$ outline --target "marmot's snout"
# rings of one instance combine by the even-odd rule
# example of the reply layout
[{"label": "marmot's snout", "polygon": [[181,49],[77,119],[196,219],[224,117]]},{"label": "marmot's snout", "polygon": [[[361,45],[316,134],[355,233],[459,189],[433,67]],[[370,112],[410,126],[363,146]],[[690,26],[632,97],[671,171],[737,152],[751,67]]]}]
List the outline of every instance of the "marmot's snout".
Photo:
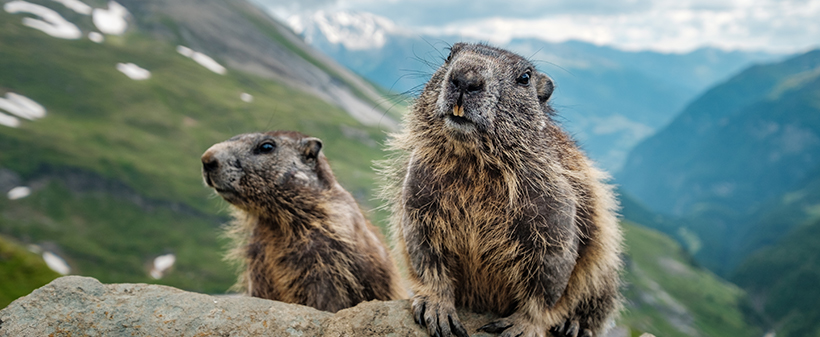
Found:
[{"label": "marmot's snout", "polygon": [[226,151],[224,143],[219,143],[208,149],[201,157],[203,178],[206,185],[214,189],[222,196],[227,199],[237,190],[236,184],[241,176],[241,164],[239,160]]},{"label": "marmot's snout", "polygon": [[445,119],[445,124],[451,131],[455,131],[454,135],[465,135],[470,134],[477,129],[482,130],[486,129],[489,125],[487,118],[488,107],[492,105],[493,96],[491,79],[486,69],[484,61],[474,57],[470,54],[460,54],[455,56],[449,65],[449,69],[441,83],[440,95],[437,103],[439,116]]}]

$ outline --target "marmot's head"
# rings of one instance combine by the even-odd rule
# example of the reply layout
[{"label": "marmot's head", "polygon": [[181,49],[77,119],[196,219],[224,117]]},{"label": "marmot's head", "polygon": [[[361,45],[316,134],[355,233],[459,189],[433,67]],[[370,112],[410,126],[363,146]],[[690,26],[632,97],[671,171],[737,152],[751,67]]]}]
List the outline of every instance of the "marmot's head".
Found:
[{"label": "marmot's head", "polygon": [[512,137],[519,142],[525,137],[543,130],[549,121],[550,109],[547,102],[553,92],[554,86],[552,80],[547,76],[537,71],[532,63],[519,55],[500,49],[481,44],[457,43],[451,47],[450,53],[445,62],[435,73],[425,88],[419,100],[422,108],[417,108],[415,113],[425,115],[414,117],[421,118],[426,126],[438,130],[443,130],[448,139],[459,142],[472,143],[485,139],[503,140]]},{"label": "marmot's head", "polygon": [[201,158],[203,166],[202,172],[205,183],[216,190],[219,195],[232,204],[244,210],[255,213],[268,212],[272,209],[294,204],[306,198],[315,197],[316,194],[333,186],[334,179],[321,149],[323,144],[320,139],[289,131],[276,131],[265,133],[255,133],[238,135],[226,141],[214,145],[207,150]]}]

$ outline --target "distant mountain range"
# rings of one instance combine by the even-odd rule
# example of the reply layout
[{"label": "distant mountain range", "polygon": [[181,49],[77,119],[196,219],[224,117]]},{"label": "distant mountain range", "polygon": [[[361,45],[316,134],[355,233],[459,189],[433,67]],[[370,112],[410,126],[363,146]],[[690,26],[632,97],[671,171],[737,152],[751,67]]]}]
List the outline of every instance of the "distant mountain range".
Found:
[{"label": "distant mountain range", "polygon": [[800,336],[813,335],[820,331],[820,311],[813,308],[820,299],[817,286],[820,275],[820,261],[816,257],[820,211],[820,49],[779,62],[754,66],[707,91],[687,106],[672,123],[635,147],[617,178],[624,190],[655,211],[673,215],[678,219],[656,227],[686,243],[700,264],[737,282],[751,293],[758,310],[766,314],[770,325],[777,330],[779,336]]},{"label": "distant mountain range", "polygon": [[[757,52],[725,51],[707,48],[697,50],[684,54],[667,54],[652,52],[631,52],[575,41],[554,43],[533,39],[517,39],[501,45],[535,61],[539,68],[555,79],[558,88],[553,97],[553,103],[558,109],[565,125],[576,137],[587,152],[602,166],[611,171],[619,171],[628,152],[635,144],[664,126],[692,99],[712,85],[755,63],[773,60],[783,56]],[[427,35],[411,32],[371,13],[332,12],[317,12],[289,18],[288,22],[293,29],[312,45],[365,78],[394,92],[405,93],[412,97],[446,57],[448,45],[464,39],[456,36]]]}]

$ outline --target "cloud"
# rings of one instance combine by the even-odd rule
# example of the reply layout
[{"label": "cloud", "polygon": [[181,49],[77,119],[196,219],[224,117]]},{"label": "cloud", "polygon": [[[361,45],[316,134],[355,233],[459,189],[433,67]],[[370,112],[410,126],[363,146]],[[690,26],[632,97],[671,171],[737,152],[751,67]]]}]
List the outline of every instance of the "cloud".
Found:
[{"label": "cloud", "polygon": [[765,50],[777,52],[794,52],[818,46],[820,33],[820,1],[788,2],[768,1],[746,6],[730,6],[702,5],[693,1],[687,6],[657,6],[646,11],[599,14],[573,13],[560,14],[531,19],[525,18],[495,17],[478,20],[450,23],[440,26],[428,26],[420,28],[427,34],[457,35],[504,44],[513,38],[532,37],[557,42],[574,39],[631,50],[642,50],[649,49],[668,52],[685,52],[704,46],[711,46],[727,49]]},{"label": "cloud", "polygon": [[711,46],[728,49],[764,50],[778,52],[794,52],[818,46],[820,33],[820,0],[623,0],[619,1],[595,0],[566,0],[558,1],[524,0],[513,3],[503,0],[460,0],[443,2],[439,0],[337,0],[287,1],[258,0],[283,17],[300,10],[323,9],[327,11],[346,10],[369,12],[389,18],[400,26],[418,29],[427,34],[462,36],[502,44],[516,37],[533,37],[555,42],[576,39],[631,50],[653,50],[671,52],[683,52],[705,46]]}]

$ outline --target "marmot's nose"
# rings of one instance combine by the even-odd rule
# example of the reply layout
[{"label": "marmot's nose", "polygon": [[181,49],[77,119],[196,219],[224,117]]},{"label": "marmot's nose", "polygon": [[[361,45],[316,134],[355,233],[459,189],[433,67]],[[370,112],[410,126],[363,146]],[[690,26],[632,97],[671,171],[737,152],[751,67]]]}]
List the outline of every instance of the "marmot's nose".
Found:
[{"label": "marmot's nose", "polygon": [[203,170],[206,172],[212,172],[216,170],[219,166],[219,162],[217,158],[213,154],[211,151],[207,151],[201,158],[201,159],[203,166]]},{"label": "marmot's nose", "polygon": [[477,72],[473,71],[459,71],[451,74],[451,82],[459,92],[475,92],[483,90],[484,86],[484,80]]}]

